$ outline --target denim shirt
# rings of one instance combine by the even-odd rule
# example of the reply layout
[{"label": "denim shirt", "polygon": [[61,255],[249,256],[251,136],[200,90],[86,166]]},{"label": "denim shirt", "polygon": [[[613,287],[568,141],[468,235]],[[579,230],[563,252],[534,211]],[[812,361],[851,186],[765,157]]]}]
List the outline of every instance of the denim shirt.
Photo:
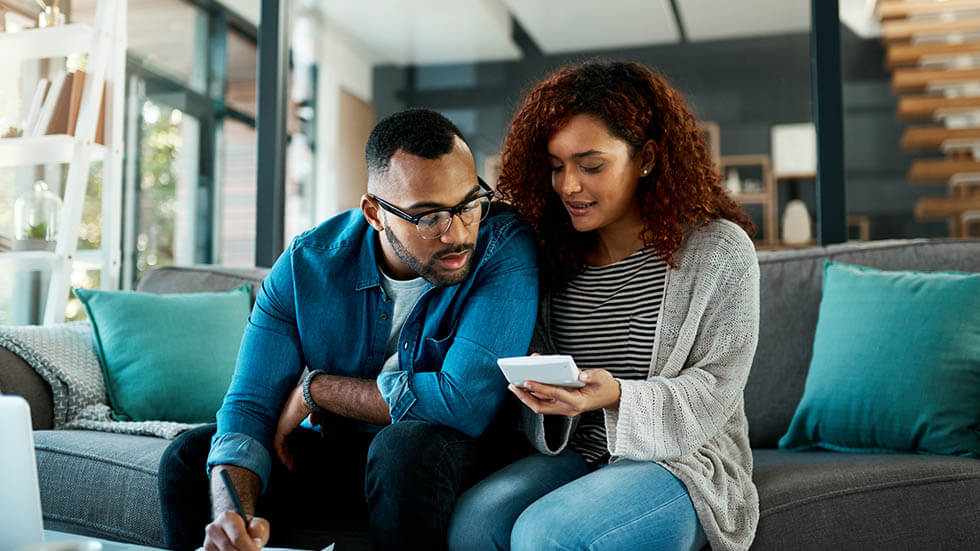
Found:
[{"label": "denim shirt", "polygon": [[388,405],[392,422],[413,419],[446,425],[473,437],[480,435],[494,418],[507,392],[507,383],[496,364],[496,358],[527,354],[536,317],[538,286],[535,244],[531,228],[519,223],[508,206],[494,204],[494,210],[480,226],[469,275],[460,283],[440,288],[429,284],[406,319],[398,339],[399,371],[381,373],[391,328],[393,304],[380,285],[377,233],[356,209],[337,215],[294,239],[263,281],[244,332],[234,376],[217,417],[217,429],[208,459],[208,468],[227,463],[247,469],[259,476],[265,489],[272,464],[272,443],[280,411],[306,366],[340,376],[376,379],[379,392]]}]

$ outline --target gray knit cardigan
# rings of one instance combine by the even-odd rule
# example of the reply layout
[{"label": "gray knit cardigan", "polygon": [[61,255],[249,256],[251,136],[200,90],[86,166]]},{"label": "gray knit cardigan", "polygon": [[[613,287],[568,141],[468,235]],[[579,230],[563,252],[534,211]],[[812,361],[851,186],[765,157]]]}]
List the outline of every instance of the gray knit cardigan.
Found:
[{"label": "gray knit cardigan", "polygon": [[[613,458],[658,462],[684,483],[712,549],[747,550],[753,540],[759,516],[758,494],[751,475],[753,463],[749,443],[743,393],[758,340],[759,302],[759,267],[753,243],[741,228],[728,220],[715,220],[700,230],[689,232],[675,256],[677,267],[667,269],[665,293],[657,325],[647,380],[622,380],[619,411],[604,410],[609,452]],[[563,451],[579,419],[535,414],[524,407],[523,424],[526,435],[538,451],[551,456]],[[548,330],[550,319],[549,300],[544,296],[531,350],[544,353],[556,352]]]}]

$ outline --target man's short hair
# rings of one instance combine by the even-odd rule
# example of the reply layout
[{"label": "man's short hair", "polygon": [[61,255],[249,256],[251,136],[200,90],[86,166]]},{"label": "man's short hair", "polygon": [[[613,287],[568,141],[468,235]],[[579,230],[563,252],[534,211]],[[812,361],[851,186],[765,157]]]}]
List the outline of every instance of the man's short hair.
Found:
[{"label": "man's short hair", "polygon": [[428,159],[436,159],[450,152],[454,145],[454,138],[458,137],[466,142],[458,128],[448,119],[439,113],[428,109],[414,108],[395,113],[381,120],[372,131],[366,144],[365,157],[370,180],[383,175],[388,171],[391,157],[400,149],[409,154]]}]

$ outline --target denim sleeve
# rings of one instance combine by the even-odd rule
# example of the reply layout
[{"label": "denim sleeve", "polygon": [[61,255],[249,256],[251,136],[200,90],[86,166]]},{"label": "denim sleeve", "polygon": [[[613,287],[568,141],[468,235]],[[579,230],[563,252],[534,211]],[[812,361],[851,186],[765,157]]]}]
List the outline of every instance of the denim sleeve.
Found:
[{"label": "denim sleeve", "polygon": [[270,474],[272,442],[281,408],[290,392],[298,382],[304,364],[296,321],[291,246],[277,261],[262,283],[244,333],[234,375],[222,406],[217,413],[217,429],[207,461],[208,473],[214,465],[229,464],[252,470],[261,480],[264,491]]},{"label": "denim sleeve", "polygon": [[535,246],[530,229],[522,226],[494,255],[487,265],[482,267],[459,320],[455,337],[439,371],[413,373],[402,371],[382,373],[378,378],[378,387],[389,408],[393,422],[409,419],[422,420],[448,426],[476,438],[489,426],[507,393],[507,383],[495,361],[501,357],[523,355],[527,353],[536,317],[538,294],[538,281]]}]

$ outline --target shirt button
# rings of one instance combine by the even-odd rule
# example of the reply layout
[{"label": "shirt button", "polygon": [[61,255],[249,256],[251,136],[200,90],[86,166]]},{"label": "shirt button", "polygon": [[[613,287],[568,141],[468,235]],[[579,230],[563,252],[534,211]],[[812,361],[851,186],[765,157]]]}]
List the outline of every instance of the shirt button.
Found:
[{"label": "shirt button", "polygon": [[388,319],[388,315],[386,314],[381,314],[380,318],[383,320],[387,320]]},{"label": "shirt button", "polygon": [[407,350],[408,346],[408,342],[404,342],[403,345],[403,349]]}]

